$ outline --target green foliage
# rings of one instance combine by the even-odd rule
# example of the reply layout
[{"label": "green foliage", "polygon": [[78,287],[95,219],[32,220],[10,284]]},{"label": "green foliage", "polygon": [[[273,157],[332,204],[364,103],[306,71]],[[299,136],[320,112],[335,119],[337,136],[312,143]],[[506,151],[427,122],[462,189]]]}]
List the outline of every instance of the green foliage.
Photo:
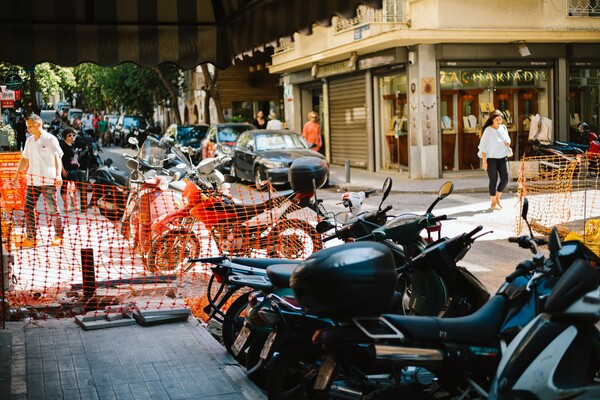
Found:
[{"label": "green foliage", "polygon": [[[45,102],[49,101],[51,95],[63,93],[65,99],[71,99],[73,94],[77,93],[77,107],[88,111],[99,110],[116,111],[121,110],[128,113],[139,113],[151,119],[156,105],[165,105],[171,103],[169,89],[178,96],[184,92],[185,88],[183,76],[183,71],[173,64],[163,64],[158,67],[169,88],[167,88],[156,71],[150,68],[143,68],[131,63],[126,63],[110,68],[103,67],[89,63],[84,63],[72,68],[67,68],[48,63],[42,63],[35,66],[35,91],[40,92]],[[8,63],[0,63],[0,78],[11,72],[17,72],[23,78],[22,97],[22,102],[29,111],[32,98],[30,92],[30,73],[26,72],[22,67]]]},{"label": "green foliage", "polygon": [[232,116],[227,118],[226,121],[228,123],[242,123],[247,122],[247,119],[243,117],[240,115],[236,116]]}]

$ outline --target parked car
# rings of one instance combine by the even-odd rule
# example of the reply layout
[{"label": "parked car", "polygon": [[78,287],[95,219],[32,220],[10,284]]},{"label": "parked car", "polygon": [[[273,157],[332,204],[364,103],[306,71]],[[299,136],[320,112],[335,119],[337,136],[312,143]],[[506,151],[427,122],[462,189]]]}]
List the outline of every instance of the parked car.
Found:
[{"label": "parked car", "polygon": [[[137,136],[139,143],[143,143],[146,137],[146,130],[148,126],[147,120],[144,116],[132,115],[120,115],[116,123],[114,133],[114,140],[115,144],[118,144],[123,147],[127,146],[127,141],[129,137],[133,135]],[[134,135],[136,131],[139,135]]]},{"label": "parked car", "polygon": [[75,108],[72,108],[68,110],[68,124],[72,126],[74,125],[74,121],[77,119],[81,120],[83,115],[83,110]]},{"label": "parked car", "polygon": [[[253,182],[258,186],[262,180],[267,179],[274,185],[288,185],[288,170],[293,161],[299,157],[310,156],[326,159],[323,155],[311,149],[301,135],[295,132],[287,130],[253,130],[242,133],[238,138],[232,161],[230,174],[241,180]],[[329,180],[327,176],[326,186]]]},{"label": "parked car", "polygon": [[191,124],[187,125],[176,126],[175,133],[176,145],[180,147],[187,147],[191,148],[191,152],[189,153],[192,157],[192,161],[195,163],[199,162],[202,158],[201,151],[202,142],[207,135],[210,126],[207,124]]},{"label": "parked car", "polygon": [[[256,129],[254,125],[246,123],[222,123],[220,124],[211,125],[207,133],[206,137],[202,142],[202,158],[219,156],[223,154],[231,156],[233,155],[233,149],[235,148],[238,136],[243,132]],[[228,172],[230,168],[230,164],[228,163],[223,166],[223,172]]]}]

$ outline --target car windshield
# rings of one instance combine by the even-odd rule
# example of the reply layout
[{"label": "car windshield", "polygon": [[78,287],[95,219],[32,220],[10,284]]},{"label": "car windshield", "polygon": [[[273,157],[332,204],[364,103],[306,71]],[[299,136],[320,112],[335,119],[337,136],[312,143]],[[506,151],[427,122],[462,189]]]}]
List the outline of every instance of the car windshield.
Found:
[{"label": "car windshield", "polygon": [[202,140],[206,135],[208,129],[208,125],[198,125],[194,126],[179,126],[177,129],[177,141],[180,145],[184,146],[188,146],[199,147]]},{"label": "car windshield", "polygon": [[122,127],[132,128],[133,127],[140,128],[140,126],[143,130],[146,126],[145,119],[141,117],[127,116],[123,119]]},{"label": "car windshield", "polygon": [[219,143],[231,146],[235,146],[239,135],[241,133],[254,128],[253,126],[228,126],[226,127],[219,128],[218,133],[218,141]]},{"label": "car windshield", "polygon": [[260,134],[255,137],[256,143],[256,151],[267,150],[296,149],[306,149],[307,147],[298,134],[290,133],[278,133],[276,134]]}]

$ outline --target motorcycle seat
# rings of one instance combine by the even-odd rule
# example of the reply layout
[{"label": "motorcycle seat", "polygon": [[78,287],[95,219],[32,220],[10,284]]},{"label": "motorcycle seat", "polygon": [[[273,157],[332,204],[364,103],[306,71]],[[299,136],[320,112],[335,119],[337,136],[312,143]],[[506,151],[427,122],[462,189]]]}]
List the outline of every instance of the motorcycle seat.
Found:
[{"label": "motorcycle seat", "polygon": [[[255,200],[251,199],[245,200],[246,199],[233,198],[233,204],[236,206],[256,206]],[[279,198],[283,196],[288,197],[286,196],[290,196],[293,192],[294,191],[290,189],[290,190],[276,192],[271,195],[271,199]],[[265,203],[269,201],[267,199],[267,201]]]},{"label": "motorcycle seat", "polygon": [[409,338],[422,341],[439,342],[448,342],[470,344],[487,344],[495,342],[505,313],[506,299],[498,295],[493,297],[477,311],[471,315],[454,318],[444,318],[421,316],[411,316],[384,314],[384,318]]},{"label": "motorcycle seat", "polygon": [[291,264],[295,266],[299,265],[303,260],[291,260],[279,258],[257,258],[235,257],[231,257],[231,263],[238,264],[261,269],[265,269],[276,264]]},{"label": "motorcycle seat", "polygon": [[109,173],[115,180],[118,184],[123,186],[127,186],[127,181],[130,174],[129,172],[124,171],[116,169],[109,169]]},{"label": "motorcycle seat", "polygon": [[280,288],[290,288],[290,279],[293,272],[297,266],[301,263],[299,262],[296,264],[275,264],[268,267],[266,271],[269,279],[274,286]]}]

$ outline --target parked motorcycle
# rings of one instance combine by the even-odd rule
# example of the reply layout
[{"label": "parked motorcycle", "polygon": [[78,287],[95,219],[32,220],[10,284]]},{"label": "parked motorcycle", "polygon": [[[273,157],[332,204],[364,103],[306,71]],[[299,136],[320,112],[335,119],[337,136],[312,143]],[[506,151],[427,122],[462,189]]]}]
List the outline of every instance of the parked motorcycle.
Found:
[{"label": "parked motorcycle", "polygon": [[[549,241],[549,258],[544,257],[537,245],[548,243],[545,239],[523,236],[508,240],[534,252],[533,258],[520,263],[494,296],[482,307],[472,315],[457,318],[411,317],[390,314],[376,315],[384,298],[390,296],[390,292],[382,288],[378,276],[389,269],[382,262],[373,270],[364,269],[366,274],[349,279],[344,277],[346,271],[341,270],[336,274],[326,274],[330,269],[325,262],[298,268],[291,278],[291,285],[303,309],[321,317],[333,318],[339,322],[336,326],[315,332],[312,342],[322,347],[325,355],[317,359],[304,359],[301,354],[288,366],[273,361],[269,373],[269,385],[280,386],[282,378],[290,381],[293,377],[281,372],[287,368],[296,368],[300,365],[310,366],[319,372],[301,376],[302,387],[311,387],[320,392],[353,394],[356,398],[368,394],[373,398],[380,396],[415,398],[467,398],[472,394],[485,397],[497,367],[505,342],[512,340],[521,328],[544,310],[544,300],[561,276],[580,258],[597,265],[600,259],[580,242],[569,242],[561,245],[557,230],[553,230]],[[411,262],[419,262],[419,258],[437,254],[440,260],[451,258],[465,250],[482,228],[478,227],[471,232],[433,244]],[[341,295],[353,289],[362,292],[360,314],[353,311],[358,304]],[[335,293],[324,296],[329,288],[316,282],[323,282],[325,275],[337,284]],[[357,284],[368,277],[371,281],[372,287],[357,288]],[[373,301],[373,312],[369,313],[364,301]],[[415,376],[406,373],[416,369],[422,371]],[[523,216],[526,217],[527,201],[523,206]],[[349,264],[347,268],[352,269],[356,266]]]},{"label": "parked motorcycle", "polygon": [[[163,270],[171,271],[181,266],[185,270],[192,266],[193,262],[181,263],[187,258],[196,258],[200,245],[201,229],[205,229],[214,243],[218,254],[249,257],[258,253],[271,257],[304,258],[322,248],[321,238],[314,227],[318,222],[317,213],[310,207],[303,207],[304,199],[315,197],[313,192],[302,193],[294,191],[288,196],[272,196],[263,203],[237,204],[230,194],[220,189],[220,182],[216,189],[209,186],[204,179],[194,179],[190,176],[183,193],[187,205],[176,211],[162,216],[152,225],[153,241],[147,266],[150,271]],[[196,177],[215,173],[222,164],[228,161],[229,157],[206,158],[198,165]],[[298,167],[307,168],[306,173],[295,179],[304,179],[322,181],[323,176],[311,176],[310,165],[302,164]],[[297,167],[292,164],[290,171]],[[304,160],[306,164],[313,160]]]},{"label": "parked motorcycle", "polygon": [[598,266],[577,258],[556,284],[545,302],[545,310],[525,326],[510,344],[502,357],[489,394],[489,399],[538,398],[547,400],[572,399],[600,399],[600,384],[597,377],[600,372],[600,333],[596,325],[600,320],[600,299]]}]

